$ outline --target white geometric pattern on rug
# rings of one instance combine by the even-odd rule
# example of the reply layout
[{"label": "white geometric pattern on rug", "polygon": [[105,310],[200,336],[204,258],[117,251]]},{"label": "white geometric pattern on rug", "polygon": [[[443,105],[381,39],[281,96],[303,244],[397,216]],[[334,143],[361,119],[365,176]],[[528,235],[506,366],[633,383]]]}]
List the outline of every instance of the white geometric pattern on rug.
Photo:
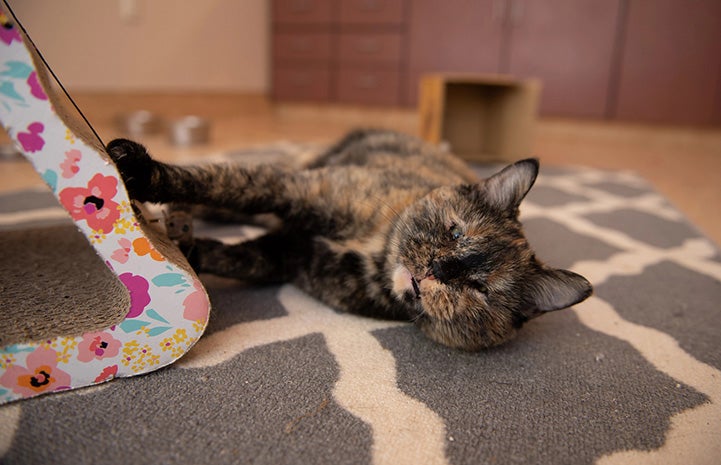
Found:
[{"label": "white geometric pattern on rug", "polygon": [[[627,276],[640,273],[648,266],[669,261],[721,281],[721,264],[711,260],[718,252],[705,238],[687,239],[681,246],[669,249],[660,249],[634,239],[619,231],[601,227],[586,220],[583,215],[620,208],[637,210],[669,220],[681,221],[684,217],[668,206],[665,199],[656,193],[649,193],[631,200],[592,188],[588,185],[600,182],[646,185],[631,173],[616,173],[587,170],[572,176],[544,176],[538,179],[538,185],[547,185],[570,194],[581,194],[590,200],[556,207],[538,207],[527,201],[523,206],[522,219],[537,217],[550,218],[577,233],[587,235],[624,251],[604,261],[582,261],[575,264],[572,268],[598,286],[612,276]],[[595,295],[574,309],[581,322],[592,329],[626,341],[659,370],[707,395],[711,402],[675,415],[663,448],[653,451],[624,451],[601,458],[599,464],[703,463],[713,457],[721,457],[721,442],[717,440],[721,425],[721,371],[699,361],[681,349],[677,341],[665,333],[626,321],[606,302]]]},{"label": "white geometric pattern on rug", "polygon": [[[281,287],[278,298],[288,312],[287,316],[235,325],[201,339],[190,353],[175,365],[182,368],[201,368],[221,363],[252,347],[296,338],[319,332],[324,336],[328,350],[334,355],[341,374],[332,392],[336,401],[350,412],[368,424],[373,432],[373,449],[374,463],[393,465],[428,463],[445,464],[444,450],[445,430],[442,420],[423,404],[401,392],[396,384],[395,360],[369,332],[376,330],[400,326],[406,323],[377,320],[336,312],[290,285]],[[399,448],[408,452],[402,456],[391,453]],[[357,357],[360,352],[364,357]]]}]

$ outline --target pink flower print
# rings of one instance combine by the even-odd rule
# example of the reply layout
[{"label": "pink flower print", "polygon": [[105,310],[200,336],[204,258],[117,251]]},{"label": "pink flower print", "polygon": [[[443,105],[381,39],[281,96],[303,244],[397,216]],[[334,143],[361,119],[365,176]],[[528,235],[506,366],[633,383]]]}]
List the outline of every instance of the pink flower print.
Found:
[{"label": "pink flower print", "polygon": [[33,96],[39,100],[47,100],[48,98],[43,89],[39,81],[36,71],[32,71],[29,75],[27,81],[28,86],[30,87],[30,91]]},{"label": "pink flower print", "polygon": [[184,309],[183,316],[186,320],[194,321],[205,320],[207,317],[209,309],[209,304],[207,296],[201,284],[197,279],[193,283],[195,291],[187,296],[183,302]]},{"label": "pink flower print", "polygon": [[96,359],[98,360],[116,356],[119,352],[122,343],[107,332],[97,332],[85,334],[78,345],[78,352],[77,359],[82,362],[89,362]]},{"label": "pink flower print", "polygon": [[113,378],[117,375],[118,369],[118,365],[113,365],[105,368],[103,370],[94,380],[95,383],[99,383]]},{"label": "pink flower print", "polygon": [[65,178],[71,178],[77,174],[79,170],[78,161],[80,161],[82,157],[81,153],[78,149],[73,149],[65,152],[65,160],[59,165],[62,170],[62,176]]},{"label": "pink flower print", "polygon": [[9,19],[4,13],[0,12],[0,40],[9,46],[13,41],[22,42],[22,40],[18,30],[15,27]]},{"label": "pink flower print", "polygon": [[118,242],[121,248],[116,250],[111,254],[111,258],[120,263],[125,264],[129,259],[129,252],[130,254],[132,243],[127,239],[122,237]]},{"label": "pink flower print", "polygon": [[44,130],[44,125],[39,122],[33,122],[27,126],[27,132],[20,132],[17,136],[18,141],[26,152],[34,153],[42,149],[45,142],[40,135]]},{"label": "pink flower print", "polygon": [[141,276],[130,273],[124,273],[118,276],[119,280],[126,286],[130,294],[130,308],[126,318],[134,318],[142,314],[145,308],[150,302],[150,296],[148,292],[149,284],[147,280]]},{"label": "pink flower print", "polygon": [[110,176],[104,176],[98,172],[89,182],[87,188],[70,187],[60,191],[59,198],[61,203],[69,212],[74,221],[84,220],[95,231],[109,234],[120,215],[117,202],[112,201],[117,192],[117,178]]},{"label": "pink flower print", "polygon": [[48,348],[39,347],[26,358],[26,367],[15,365],[8,368],[0,378],[0,385],[10,389],[16,393],[26,397],[37,395],[43,393],[70,388],[70,375],[57,367],[57,352]]}]

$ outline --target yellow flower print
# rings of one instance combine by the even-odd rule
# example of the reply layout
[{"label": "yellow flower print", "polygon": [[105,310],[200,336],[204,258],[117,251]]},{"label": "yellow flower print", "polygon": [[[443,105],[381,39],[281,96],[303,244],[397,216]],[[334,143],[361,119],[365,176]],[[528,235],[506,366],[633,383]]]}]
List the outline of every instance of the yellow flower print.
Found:
[{"label": "yellow flower print", "polygon": [[160,356],[153,353],[152,348],[148,345],[140,346],[136,339],[125,344],[122,351],[123,353],[123,357],[120,362],[126,366],[130,366],[134,372],[139,372],[144,370],[148,367],[151,367],[159,364]]},{"label": "yellow flower print", "polygon": [[4,353],[0,354],[0,368],[5,369],[12,367],[16,360],[13,354],[9,353]]},{"label": "yellow flower print", "polygon": [[173,336],[173,337],[177,343],[180,343],[184,341],[188,338],[186,330],[184,328],[181,328],[177,329]]},{"label": "yellow flower print", "polygon": [[205,320],[197,320],[192,323],[193,329],[196,333],[200,333],[204,328],[206,323]]},{"label": "yellow flower print", "polygon": [[117,207],[118,211],[122,214],[126,214],[133,213],[133,210],[131,205],[128,201],[124,200],[122,201],[121,201]]},{"label": "yellow flower print", "polygon": [[139,345],[136,340],[131,340],[124,345],[122,350],[123,356],[121,363],[126,366],[129,366],[132,361],[135,357],[135,353],[137,352]]},{"label": "yellow flower print", "polygon": [[135,334],[139,336],[145,336],[145,337],[149,336],[150,328],[147,326],[143,326],[138,331],[137,330]]},{"label": "yellow flower print", "polygon": [[137,231],[139,229],[139,225],[136,221],[131,221],[125,218],[119,218],[114,225],[114,232],[121,235],[125,234],[129,232]]},{"label": "yellow flower print", "polygon": [[185,345],[180,343],[183,340],[177,340],[175,336],[163,339],[160,344],[161,349],[165,352],[170,351],[172,356],[176,358],[180,357],[186,350]]},{"label": "yellow flower print", "polygon": [[[60,350],[57,350],[57,363],[68,363],[72,354],[77,346],[79,342],[74,338],[63,338],[59,340]],[[55,347],[59,344],[55,344],[53,346]]]},{"label": "yellow flower print", "polygon": [[69,144],[74,144],[76,139],[74,135],[70,129],[66,129],[65,138],[65,140],[67,140],[71,143]]},{"label": "yellow flower print", "polygon": [[97,231],[93,230],[91,234],[89,236],[90,242],[93,244],[99,244],[103,242],[107,237],[106,234],[105,235],[101,229],[101,231]]},{"label": "yellow flower print", "polygon": [[172,350],[175,344],[173,339],[171,337],[161,340],[160,347],[163,352],[165,352],[169,350]]}]

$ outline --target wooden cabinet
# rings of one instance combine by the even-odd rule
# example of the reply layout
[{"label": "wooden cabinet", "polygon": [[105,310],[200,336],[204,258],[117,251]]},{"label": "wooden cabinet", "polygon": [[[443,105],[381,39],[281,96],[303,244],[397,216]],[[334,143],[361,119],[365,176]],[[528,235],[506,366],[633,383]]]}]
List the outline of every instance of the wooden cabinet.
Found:
[{"label": "wooden cabinet", "polygon": [[329,101],[348,103],[385,105],[399,105],[401,101],[400,85],[404,43],[405,0],[275,0],[273,4],[273,97],[278,100]]},{"label": "wooden cabinet", "polygon": [[356,25],[363,24],[373,27],[384,26],[400,26],[405,22],[404,0],[340,0],[337,2],[339,7],[338,18],[339,23],[344,24]]},{"label": "wooden cabinet", "polygon": [[721,5],[721,0],[631,0],[628,5],[627,18],[619,78],[618,95],[613,116],[625,120],[698,124],[721,123]]},{"label": "wooden cabinet", "polygon": [[334,17],[333,13],[335,0],[273,0],[272,9],[272,19],[275,24],[288,24],[293,26],[302,25],[329,25]]},{"label": "wooden cabinet", "polygon": [[447,0],[441,10],[435,0],[415,0],[410,22],[409,80],[406,92],[406,102],[415,104],[419,77],[426,72],[473,72],[507,74],[521,78],[539,78],[544,84],[540,110],[542,114],[603,117],[606,113],[608,89],[612,67],[620,0]]},{"label": "wooden cabinet", "polygon": [[334,0],[274,0],[272,10],[273,39],[272,44],[272,97],[278,100],[304,100],[324,102],[330,101],[332,97],[332,75],[330,61],[333,55],[334,43],[331,31],[331,22],[334,15]]},{"label": "wooden cabinet", "polygon": [[275,35],[273,45],[273,55],[275,60],[288,62],[316,63],[314,64],[326,63],[332,57],[332,43],[331,34],[327,32],[280,32]]},{"label": "wooden cabinet", "polygon": [[408,75],[404,91],[404,102],[409,105],[416,105],[421,75],[431,72],[470,73],[498,73],[503,40],[504,26],[503,18],[505,7],[504,0],[445,0],[440,7],[438,0],[414,0],[411,5],[408,29]]},{"label": "wooden cabinet", "polygon": [[382,32],[378,33],[358,32],[342,32],[337,36],[338,56],[338,60],[340,64],[349,66],[360,65],[378,65],[386,67],[396,67],[402,58],[402,44],[403,38],[401,34],[397,32]]},{"label": "wooden cabinet", "polygon": [[540,112],[547,115],[591,117],[602,118],[607,115],[607,111],[621,0],[513,0],[510,9],[507,55],[500,71],[521,78],[539,78],[543,83]]},{"label": "wooden cabinet", "polygon": [[305,0],[273,0],[272,94],[277,99],[385,105],[416,105],[421,75],[431,73],[475,73],[508,75],[519,79],[535,78],[542,82],[540,113],[544,115],[680,123],[721,123],[721,0]]}]

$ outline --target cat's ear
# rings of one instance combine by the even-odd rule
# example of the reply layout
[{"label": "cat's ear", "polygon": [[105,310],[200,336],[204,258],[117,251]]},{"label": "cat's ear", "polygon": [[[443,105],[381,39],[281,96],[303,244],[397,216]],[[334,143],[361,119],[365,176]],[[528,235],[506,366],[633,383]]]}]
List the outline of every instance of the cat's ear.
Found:
[{"label": "cat's ear", "polygon": [[558,310],[574,305],[588,298],[592,293],[592,285],[582,276],[567,270],[546,268],[542,268],[539,274],[533,278],[529,284],[529,290],[532,306],[533,313],[538,314],[551,311]]},{"label": "cat's ear", "polygon": [[534,158],[519,161],[513,164],[508,166],[498,173],[485,180],[483,184],[485,188],[486,200],[492,205],[502,210],[506,211],[510,210],[515,211],[534,183],[539,170],[539,161]]}]

